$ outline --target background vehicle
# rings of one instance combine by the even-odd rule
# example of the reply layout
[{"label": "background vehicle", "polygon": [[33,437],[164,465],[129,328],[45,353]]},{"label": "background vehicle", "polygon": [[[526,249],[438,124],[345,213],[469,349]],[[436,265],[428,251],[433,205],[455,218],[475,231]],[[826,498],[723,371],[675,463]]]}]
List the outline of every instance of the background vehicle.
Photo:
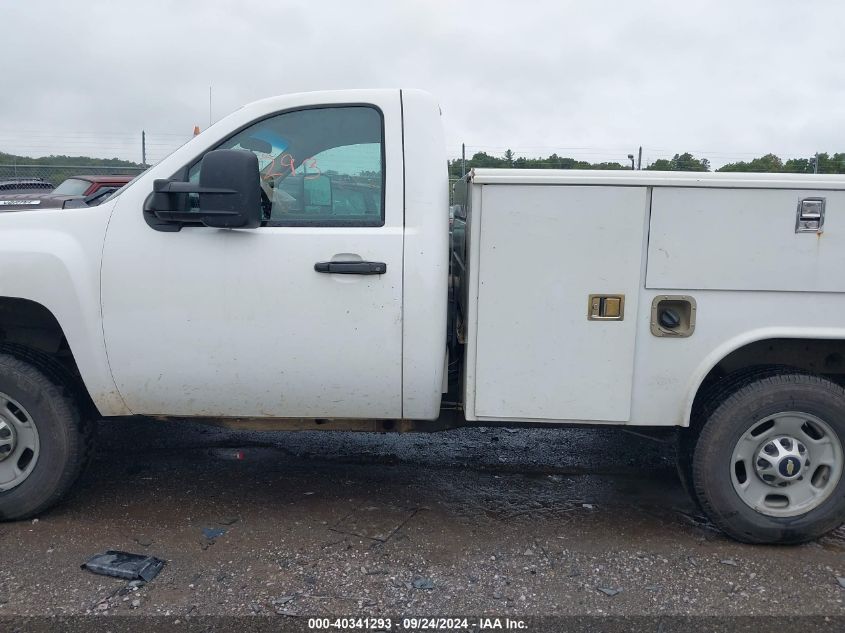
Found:
[{"label": "background vehicle", "polygon": [[108,176],[79,176],[65,180],[54,190],[50,184],[50,190],[24,193],[14,193],[0,189],[0,212],[10,211],[55,208],[75,208],[100,204],[110,195],[131,180],[134,176],[114,175]]},{"label": "background vehicle", "polygon": [[845,283],[839,274],[845,259],[845,177],[816,175],[475,170],[456,187],[451,238],[445,152],[438,105],[420,91],[361,90],[290,95],[247,105],[194,138],[108,201],[77,213],[5,214],[0,222],[0,517],[29,517],[52,505],[70,486],[89,451],[91,418],[127,415],[235,419],[258,428],[392,430],[435,430],[463,424],[596,424],[678,428],[681,472],[707,515],[727,533],[745,542],[803,542],[836,527],[845,519],[844,439],[845,435]]},{"label": "background vehicle", "polygon": [[15,178],[11,179],[0,179],[0,198],[10,194],[18,194],[31,193],[48,192],[53,190],[54,186],[53,184],[40,178],[22,178],[20,179]]},{"label": "background vehicle", "polygon": [[135,176],[119,175],[85,175],[81,176],[76,176],[67,179],[54,189],[52,193],[56,195],[79,196],[89,196],[97,192],[103,188],[118,188],[129,182]]}]

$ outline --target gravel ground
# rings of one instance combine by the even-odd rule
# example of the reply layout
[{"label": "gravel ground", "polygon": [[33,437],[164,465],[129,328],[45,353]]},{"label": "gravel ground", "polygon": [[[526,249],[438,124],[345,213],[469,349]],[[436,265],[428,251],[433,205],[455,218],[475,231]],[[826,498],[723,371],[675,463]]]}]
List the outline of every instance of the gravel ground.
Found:
[{"label": "gravel ground", "polygon": [[[845,530],[799,547],[752,547],[733,542],[714,530],[686,497],[675,475],[670,445],[609,429],[470,429],[432,434],[360,434],[336,432],[248,433],[189,423],[101,422],[97,455],[67,502],[37,520],[0,524],[0,615],[166,615],[173,618],[210,615],[371,616],[425,614],[568,615],[793,615],[844,616]],[[88,556],[109,548],[165,558],[167,566],[151,584],[129,589],[124,582],[79,569]]]}]

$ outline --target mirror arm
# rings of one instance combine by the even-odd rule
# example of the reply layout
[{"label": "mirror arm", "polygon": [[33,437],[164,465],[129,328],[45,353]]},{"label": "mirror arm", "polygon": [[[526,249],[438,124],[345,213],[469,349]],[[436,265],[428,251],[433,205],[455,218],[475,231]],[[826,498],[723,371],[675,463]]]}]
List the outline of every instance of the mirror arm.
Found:
[{"label": "mirror arm", "polygon": [[171,222],[178,222],[201,223],[203,217],[230,217],[240,215],[236,212],[226,211],[203,211],[202,213],[190,212],[166,211],[155,211],[154,214],[159,219]]},{"label": "mirror arm", "polygon": [[174,209],[173,200],[170,195],[191,193],[238,194],[236,190],[218,188],[202,187],[196,183],[163,179],[156,179],[153,184],[153,192],[145,205],[145,213],[152,213],[156,219],[165,223],[173,223],[177,224],[188,223],[202,223],[202,217],[233,217],[239,214],[233,211],[205,211],[201,213],[183,211]]},{"label": "mirror arm", "polygon": [[204,193],[215,194],[237,194],[237,190],[219,188],[203,187],[196,183],[188,182],[176,181],[165,179],[155,179],[152,190],[156,193],[163,193],[167,194],[176,193],[195,193],[200,194]]}]

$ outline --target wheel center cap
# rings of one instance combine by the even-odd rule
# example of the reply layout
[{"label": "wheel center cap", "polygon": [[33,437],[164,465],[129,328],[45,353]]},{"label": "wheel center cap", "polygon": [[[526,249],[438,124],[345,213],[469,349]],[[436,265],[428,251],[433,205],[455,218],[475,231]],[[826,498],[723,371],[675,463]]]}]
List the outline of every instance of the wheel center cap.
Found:
[{"label": "wheel center cap", "polygon": [[808,457],[807,448],[801,442],[790,436],[778,436],[765,441],[758,451],[755,462],[757,473],[764,482],[773,486],[785,486],[802,477],[803,466]]},{"label": "wheel center cap", "polygon": [[16,434],[14,426],[6,421],[3,417],[0,417],[0,462],[9,457],[14,452],[16,445]]},{"label": "wheel center cap", "polygon": [[781,476],[786,479],[791,479],[798,476],[801,470],[801,461],[795,456],[789,456],[782,458],[778,464],[778,470]]}]

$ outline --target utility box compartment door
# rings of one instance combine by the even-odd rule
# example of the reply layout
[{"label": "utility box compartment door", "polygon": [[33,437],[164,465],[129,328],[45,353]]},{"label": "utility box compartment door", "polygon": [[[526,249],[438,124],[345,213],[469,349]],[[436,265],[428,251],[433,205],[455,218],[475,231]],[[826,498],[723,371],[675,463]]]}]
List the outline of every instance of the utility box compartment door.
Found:
[{"label": "utility box compartment door", "polygon": [[[623,422],[629,420],[638,305],[648,201],[647,187],[485,185],[480,208],[473,209],[473,222],[480,221],[478,236],[478,283],[475,376],[475,416],[479,418],[604,421]],[[624,312],[622,320],[588,320],[590,295],[624,297]]]},{"label": "utility box compartment door", "polygon": [[[655,188],[653,192],[647,278],[647,288],[666,290],[704,290],[845,292],[845,218],[842,213],[845,202],[845,192],[831,190],[703,188]],[[825,215],[822,233],[795,231],[800,200],[825,199]]]}]

